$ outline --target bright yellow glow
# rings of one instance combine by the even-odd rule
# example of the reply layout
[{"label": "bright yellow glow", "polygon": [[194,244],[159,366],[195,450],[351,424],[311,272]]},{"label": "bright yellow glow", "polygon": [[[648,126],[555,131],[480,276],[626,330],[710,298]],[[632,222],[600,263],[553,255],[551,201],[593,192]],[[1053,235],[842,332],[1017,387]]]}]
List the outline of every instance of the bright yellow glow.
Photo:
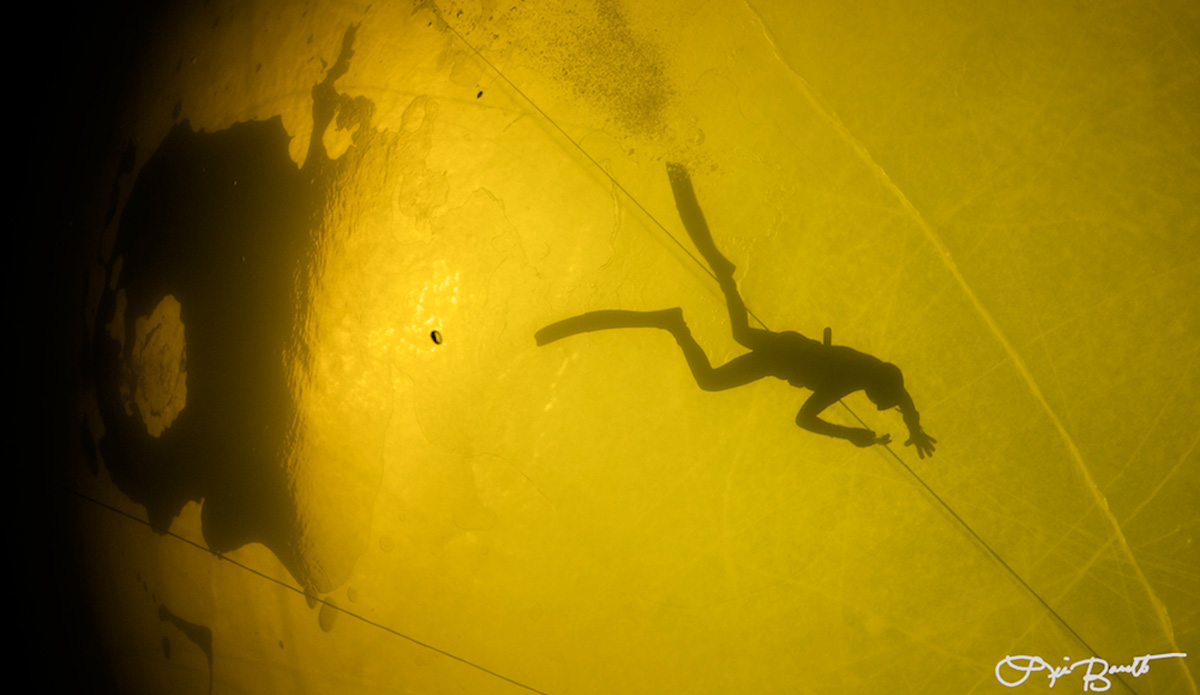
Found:
[{"label": "bright yellow glow", "polygon": [[[772,329],[821,336],[899,365],[938,453],[918,460],[897,411],[880,411],[859,391],[845,400],[946,503],[1101,656],[1119,664],[1145,654],[1188,652],[1128,681],[1140,693],[1193,693],[1200,642],[1197,427],[1200,417],[1200,238],[1195,11],[1187,1],[1112,4],[905,2],[880,3],[535,1],[513,3],[211,3],[180,11],[159,32],[125,136],[137,145],[137,185],[121,194],[121,224],[97,245],[94,334],[126,375],[128,411],[104,411],[109,385],[97,378],[90,422],[105,464],[98,476],[79,466],[78,489],[139,518],[170,524],[169,536],[82,501],[80,546],[90,557],[95,610],[118,682],[133,692],[212,691],[482,693],[1048,692],[1045,674],[1012,691],[997,683],[994,666],[1009,653],[1082,660],[1092,654],[881,447],[862,448],[798,429],[793,420],[810,392],[773,379],[713,394],[699,389],[672,336],[654,328],[596,331],[538,347],[533,334],[550,323],[596,310],[650,311],[677,307],[714,365],[738,357],[723,297],[681,222],[665,165],[680,161],[750,310]],[[183,199],[180,219],[212,214],[195,247],[164,230],[179,259],[133,237],[158,181],[174,176],[235,213]],[[839,405],[823,413],[835,425],[859,426]],[[161,481],[138,466],[161,453]],[[1078,672],[1049,691],[1080,692]],[[225,552],[226,562],[180,540]]]}]

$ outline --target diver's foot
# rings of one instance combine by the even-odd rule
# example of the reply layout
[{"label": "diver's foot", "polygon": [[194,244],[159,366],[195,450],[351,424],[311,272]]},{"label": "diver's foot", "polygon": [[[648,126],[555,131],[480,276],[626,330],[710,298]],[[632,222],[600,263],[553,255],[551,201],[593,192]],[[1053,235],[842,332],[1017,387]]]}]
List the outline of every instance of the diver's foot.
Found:
[{"label": "diver's foot", "polygon": [[652,319],[650,325],[658,326],[669,330],[678,326],[685,326],[682,307],[674,307],[649,313]]},{"label": "diver's foot", "polygon": [[710,259],[710,263],[712,270],[718,281],[723,287],[725,283],[734,283],[733,276],[737,266],[722,257],[717,259]]},{"label": "diver's foot", "polygon": [[673,335],[677,343],[683,345],[694,341],[691,335],[690,329],[685,321],[682,308],[676,307],[655,312],[658,327],[667,331]]}]

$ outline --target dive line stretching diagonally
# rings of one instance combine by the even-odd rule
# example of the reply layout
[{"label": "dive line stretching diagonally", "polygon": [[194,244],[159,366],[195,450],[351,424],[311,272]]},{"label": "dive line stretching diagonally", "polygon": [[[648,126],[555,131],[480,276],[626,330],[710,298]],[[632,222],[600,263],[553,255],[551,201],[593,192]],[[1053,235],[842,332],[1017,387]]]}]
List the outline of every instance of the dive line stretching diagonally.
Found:
[{"label": "dive line stretching diagonally", "polygon": [[[998,323],[966,281],[941,237],[863,145],[831,110],[822,103],[805,80],[793,70],[784,58],[761,17],[748,0],[743,0],[779,62],[789,74],[796,88],[829,123],[893,195],[935,248],[951,275],[975,308],[997,341],[1009,356],[1018,372],[1062,439],[1072,460],[1116,539],[1120,549],[1129,562],[1155,610],[1156,616],[1173,650],[1179,651],[1169,617],[1133,554],[1121,528],[1089,471],[1073,438],[1047,400],[1024,360],[1001,329]],[[1197,692],[1196,684],[1189,669],[1183,668],[1193,694]]]},{"label": "dive line stretching diagonally", "polygon": [[318,602],[365,624],[403,639],[417,646],[436,653],[486,674],[538,695],[549,695],[543,691],[492,670],[477,663],[413,637],[372,619],[326,600],[307,593],[302,589],[252,567],[224,553],[215,551],[196,541],[172,531],[156,528],[148,521],[104,502],[73,488],[59,488],[60,490],[94,506],[142,525],[158,534],[170,537],[211,555],[240,569],[310,600]]}]

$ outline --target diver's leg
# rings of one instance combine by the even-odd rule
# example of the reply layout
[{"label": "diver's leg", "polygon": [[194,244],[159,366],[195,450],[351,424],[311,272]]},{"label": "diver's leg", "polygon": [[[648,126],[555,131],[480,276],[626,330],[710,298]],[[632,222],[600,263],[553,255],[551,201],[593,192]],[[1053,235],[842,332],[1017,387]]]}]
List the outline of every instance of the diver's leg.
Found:
[{"label": "diver's leg", "polygon": [[738,357],[719,367],[712,367],[705,352],[692,336],[686,325],[681,321],[671,331],[683,353],[694,378],[701,389],[708,391],[716,391],[728,389],[743,385],[771,375],[770,367],[762,353],[749,353]]},{"label": "diver's leg", "polygon": [[679,307],[665,310],[646,312],[620,310],[601,310],[566,319],[547,326],[536,333],[535,338],[538,345],[544,345],[576,334],[609,329],[649,327],[662,329],[671,333],[680,347],[698,385],[706,391],[722,390],[742,385],[770,375],[769,366],[761,356],[752,353],[739,357],[720,367],[712,367],[704,350],[695,340],[683,319],[682,311]]},{"label": "diver's leg", "polygon": [[748,312],[732,276],[719,282],[726,299],[732,335],[738,343],[753,350],[764,347],[775,335],[770,331],[758,328],[750,327],[748,319]]},{"label": "diver's leg", "polygon": [[772,336],[770,331],[750,327],[748,319],[748,313],[733,277],[735,267],[717,248],[697,200],[688,172],[681,164],[668,163],[667,168],[679,215],[693,242],[710,266],[726,299],[733,337],[739,343],[754,350],[760,347]]}]

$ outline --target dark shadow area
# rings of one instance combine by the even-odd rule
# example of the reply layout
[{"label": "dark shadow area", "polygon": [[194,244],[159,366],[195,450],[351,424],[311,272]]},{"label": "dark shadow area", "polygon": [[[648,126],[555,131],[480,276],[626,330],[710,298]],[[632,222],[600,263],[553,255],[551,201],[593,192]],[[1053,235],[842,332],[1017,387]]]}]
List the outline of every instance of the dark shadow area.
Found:
[{"label": "dark shadow area", "polygon": [[96,192],[109,190],[112,174],[100,175],[110,165],[118,119],[121,98],[152,34],[164,2],[142,0],[101,4],[41,5],[17,10],[17,26],[53,40],[36,42],[45,51],[20,50],[12,103],[28,105],[27,132],[17,138],[17,202],[23,217],[9,236],[7,284],[16,325],[11,332],[17,355],[11,377],[19,410],[13,427],[18,444],[10,486],[27,518],[15,536],[12,571],[31,590],[17,608],[15,620],[31,630],[12,654],[13,661],[30,671],[36,688],[52,692],[114,693],[118,691],[94,621],[77,539],[80,510],[78,498],[66,492],[70,472],[91,449],[82,442],[78,394],[83,377],[80,356],[84,344],[83,311],[93,233],[102,220],[91,213]]},{"label": "dark shadow area", "polygon": [[[194,133],[187,122],[175,127],[141,171],[122,216],[113,257],[121,259],[119,286],[128,298],[124,313],[125,349],[106,335],[106,325],[116,308],[116,292],[108,292],[96,326],[97,384],[106,431],[99,447],[115,484],[134,501],[145,506],[153,526],[165,530],[186,502],[204,500],[204,536],[214,550],[224,551],[255,540],[278,548],[294,518],[281,460],[294,413],[283,355],[289,349],[301,307],[295,306],[296,278],[306,248],[314,194],[288,155],[288,136],[278,118],[265,122],[241,123],[216,133]],[[121,383],[135,344],[134,327],[138,317],[147,317],[168,294],[178,300],[186,339],[187,405],[159,437],[151,437],[137,412],[126,412]]]},{"label": "dark shadow area", "polygon": [[[116,487],[146,509],[151,525],[163,533],[189,501],[202,502],[202,530],[209,549],[222,553],[255,541],[267,545],[305,586],[312,584],[299,550],[301,522],[287,476],[287,457],[297,421],[292,387],[307,363],[303,335],[309,279],[320,270],[317,246],[329,190],[344,163],[329,160],[320,138],[332,119],[369,121],[372,104],[338,94],[332,84],[348,69],[356,27],[347,29],[339,58],[314,90],[314,134],[304,167],[299,169],[288,155],[289,136],[279,119],[239,123],[215,133],[195,132],[186,120],[173,129],[140,171],[121,216],[109,274],[117,270],[116,288],[107,287],[91,339],[96,388],[105,431],[97,444]],[[148,317],[167,296],[177,301],[186,344],[179,371],[186,371],[186,405],[156,437],[130,402],[137,360],[161,358],[136,340],[138,318]],[[125,346],[109,334],[112,317],[124,313],[118,325]]]},{"label": "dark shadow area", "polygon": [[907,445],[913,445],[922,458],[933,453],[936,441],[920,428],[918,413],[904,385],[902,372],[894,365],[848,347],[818,342],[793,331],[777,332],[750,326],[748,312],[733,277],[735,267],[717,248],[695,195],[689,173],[679,164],[668,164],[667,171],[680,216],[693,242],[711,268],[725,296],[733,338],[751,351],[714,368],[704,351],[691,335],[680,308],[651,312],[612,310],[591,312],[551,324],[535,334],[539,346],[581,333],[619,328],[657,328],[669,332],[677,342],[699,387],[710,392],[738,387],[768,376],[786,380],[793,386],[813,391],[796,416],[796,425],[814,433],[844,439],[860,447],[890,443],[890,435],[879,436],[866,428],[853,428],[832,424],[820,418],[822,412],[849,394],[861,389],[880,410],[898,407],[909,430]]}]

